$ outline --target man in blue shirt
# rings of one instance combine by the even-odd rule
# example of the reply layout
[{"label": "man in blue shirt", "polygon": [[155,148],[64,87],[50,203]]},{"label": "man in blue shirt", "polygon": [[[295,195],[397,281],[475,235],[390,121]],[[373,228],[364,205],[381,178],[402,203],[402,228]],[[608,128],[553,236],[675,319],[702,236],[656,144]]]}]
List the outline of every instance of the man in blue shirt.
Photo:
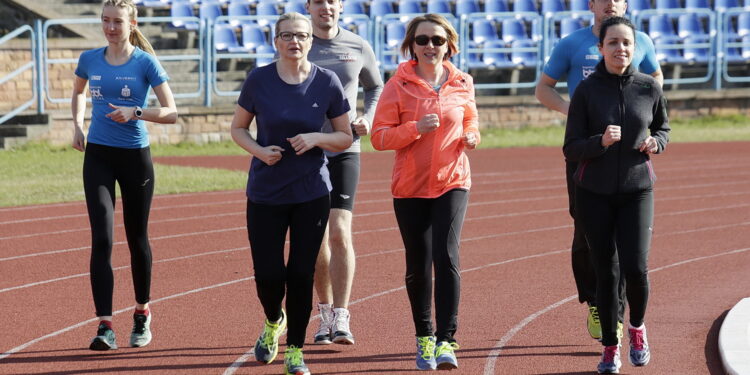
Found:
[{"label": "man in blue shirt", "polygon": [[[616,16],[623,16],[627,8],[627,0],[589,0],[589,8],[594,16],[594,22],[591,26],[577,30],[561,40],[554,48],[535,89],[535,96],[544,106],[567,116],[570,102],[562,97],[555,89],[556,83],[566,75],[567,79],[569,97],[572,97],[578,84],[590,74],[601,58],[597,48],[600,26],[605,19]],[[574,201],[575,185],[572,178],[578,163],[566,161],[566,171],[570,213],[574,220],[574,236],[572,244],[572,267],[580,302],[589,304],[589,312],[587,323],[589,334],[596,339],[601,339],[601,330],[596,303],[596,276],[590,260],[588,247],[583,230],[576,224]],[[650,74],[663,85],[663,75],[656,58],[654,44],[644,32],[636,31],[635,55],[631,63],[643,73]],[[620,321],[622,321],[624,306],[624,297],[621,293]],[[622,325],[618,323],[618,335],[622,334]]]}]

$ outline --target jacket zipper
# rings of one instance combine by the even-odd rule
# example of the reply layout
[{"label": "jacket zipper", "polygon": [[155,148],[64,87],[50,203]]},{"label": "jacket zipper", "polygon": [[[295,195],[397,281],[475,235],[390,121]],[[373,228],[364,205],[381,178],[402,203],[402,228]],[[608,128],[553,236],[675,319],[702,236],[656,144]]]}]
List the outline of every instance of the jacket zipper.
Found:
[{"label": "jacket zipper", "polygon": [[[624,138],[625,124],[624,122],[625,118],[625,106],[623,88],[623,84],[625,77],[618,77],[619,99],[620,99],[619,104],[621,135],[620,141],[618,142],[622,143]],[[617,162],[616,167],[616,193],[619,193],[620,183],[619,179],[621,171],[620,168],[622,148],[622,144],[620,144],[618,148]]]}]

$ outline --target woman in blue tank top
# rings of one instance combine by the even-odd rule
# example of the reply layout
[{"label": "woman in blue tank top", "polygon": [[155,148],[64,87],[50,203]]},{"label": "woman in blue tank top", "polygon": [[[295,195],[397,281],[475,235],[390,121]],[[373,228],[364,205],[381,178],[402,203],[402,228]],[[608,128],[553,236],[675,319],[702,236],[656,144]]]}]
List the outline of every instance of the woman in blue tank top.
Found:
[{"label": "woman in blue tank top", "polygon": [[[111,259],[114,223],[115,183],[119,183],[122,197],[124,225],[131,256],[132,272],[136,298],[133,328],[130,339],[130,347],[146,346],[151,340],[150,324],[152,316],[149,309],[152,256],[147,234],[149,212],[154,189],[154,174],[145,122],[176,123],[177,112],[172,93],[167,83],[168,77],[156,58],[152,47],[137,28],[137,9],[132,0],[104,0],[101,18],[103,32],[108,46],[81,53],[76,70],[71,104],[74,126],[73,148],[84,152],[83,179],[92,237],[90,275],[95,308],[99,323],[97,333],[90,345],[90,350],[108,350],[118,348],[112,328],[112,300],[114,281]],[[87,139],[83,133],[86,98],[85,89],[88,84],[93,107]],[[161,107],[146,109],[149,88],[153,88]]]}]

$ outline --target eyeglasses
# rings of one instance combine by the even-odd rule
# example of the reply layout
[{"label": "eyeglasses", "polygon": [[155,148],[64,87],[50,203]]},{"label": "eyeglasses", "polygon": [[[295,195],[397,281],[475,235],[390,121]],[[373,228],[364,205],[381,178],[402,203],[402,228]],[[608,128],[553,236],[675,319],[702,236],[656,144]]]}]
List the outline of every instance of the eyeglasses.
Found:
[{"label": "eyeglasses", "polygon": [[423,35],[417,35],[414,40],[417,45],[423,46],[427,45],[430,40],[434,46],[441,46],[447,42],[447,39],[441,36],[435,35],[431,36]]},{"label": "eyeglasses", "polygon": [[278,37],[284,41],[291,41],[295,36],[297,40],[301,42],[306,41],[309,37],[310,39],[310,33],[304,32],[299,32],[295,33],[291,32],[282,32],[277,35],[277,37]]}]

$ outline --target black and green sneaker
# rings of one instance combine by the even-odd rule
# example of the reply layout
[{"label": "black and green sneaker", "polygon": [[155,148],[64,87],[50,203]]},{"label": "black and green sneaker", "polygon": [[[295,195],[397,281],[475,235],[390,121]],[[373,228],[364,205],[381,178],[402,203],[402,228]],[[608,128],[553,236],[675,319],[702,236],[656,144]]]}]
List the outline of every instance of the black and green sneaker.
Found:
[{"label": "black and green sneaker", "polygon": [[98,325],[97,336],[93,338],[89,347],[90,350],[101,351],[105,351],[110,350],[117,349],[115,334],[113,330],[106,324],[102,322]]},{"label": "black and green sneaker", "polygon": [[285,331],[287,323],[286,313],[282,309],[282,315],[280,321],[273,323],[269,322],[266,318],[263,332],[256,342],[254,349],[254,354],[257,361],[266,364],[270,364],[276,357],[278,353],[278,342],[280,337]]}]

